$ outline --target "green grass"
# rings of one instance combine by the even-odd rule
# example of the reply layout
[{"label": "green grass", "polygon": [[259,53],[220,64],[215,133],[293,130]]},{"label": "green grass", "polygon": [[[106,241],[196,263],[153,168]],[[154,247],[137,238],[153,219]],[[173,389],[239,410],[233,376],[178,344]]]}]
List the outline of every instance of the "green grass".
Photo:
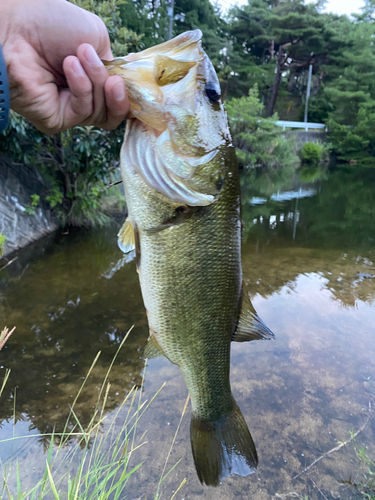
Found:
[{"label": "green grass", "polygon": [[[74,408],[83,388],[99,357],[100,353],[95,358],[71,407],[70,413],[62,434],[35,434],[31,438],[50,437],[50,443],[46,456],[45,470],[32,488],[24,489],[19,463],[11,460],[5,463],[0,463],[0,499],[5,500],[63,500],[120,500],[124,498],[129,479],[141,467],[146,467],[137,457],[137,450],[146,444],[143,434],[139,439],[136,432],[138,422],[162,389],[164,384],[150,401],[142,401],[141,397],[144,378],[140,391],[133,387],[110,420],[106,416],[106,407],[110,386],[108,379],[113,364],[128,335],[126,335],[109,367],[100,389],[97,401],[89,424],[84,429],[75,413]],[[170,451],[169,453],[153,499],[157,500],[161,499],[161,486],[164,480],[179,462],[166,472]],[[0,446],[7,441],[12,441],[31,437],[21,436],[0,441]],[[121,418],[126,415],[120,429],[115,425],[121,412]],[[0,397],[9,374],[7,370],[3,383],[0,382]],[[72,418],[75,423],[72,430],[68,432],[68,425]],[[185,479],[172,496],[172,500],[185,483]],[[179,429],[179,423],[170,449],[172,449]],[[67,444],[72,437],[76,438],[73,444]],[[55,438],[58,438],[59,446],[54,446]],[[187,406],[187,401],[180,422]],[[105,431],[101,431],[105,423]]]},{"label": "green grass", "polygon": [[375,461],[368,456],[366,447],[358,448],[354,441],[354,449],[357,457],[360,463],[360,480],[354,485],[358,492],[362,495],[364,499],[369,500],[375,500]]}]

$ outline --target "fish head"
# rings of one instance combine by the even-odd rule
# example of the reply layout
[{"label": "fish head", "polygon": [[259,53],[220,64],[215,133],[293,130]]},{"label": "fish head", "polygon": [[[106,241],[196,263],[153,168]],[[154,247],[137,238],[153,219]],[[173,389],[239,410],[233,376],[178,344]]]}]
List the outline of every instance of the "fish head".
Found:
[{"label": "fish head", "polygon": [[124,79],[130,102],[130,115],[135,121],[130,120],[125,142],[125,160],[144,177],[146,183],[173,201],[186,203],[188,205],[207,205],[215,201],[221,187],[225,173],[225,149],[231,142],[226,114],[221,99],[221,93],[219,81],[212,63],[202,48],[201,42],[202,34],[200,30],[186,32],[169,41],[143,51],[105,63],[110,74],[118,74]]}]

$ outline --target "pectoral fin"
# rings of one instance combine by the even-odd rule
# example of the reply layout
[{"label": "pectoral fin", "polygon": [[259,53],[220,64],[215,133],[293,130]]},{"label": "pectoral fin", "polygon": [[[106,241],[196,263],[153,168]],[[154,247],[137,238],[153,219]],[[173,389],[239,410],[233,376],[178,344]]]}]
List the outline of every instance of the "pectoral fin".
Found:
[{"label": "pectoral fin", "polygon": [[245,288],[243,286],[242,295],[242,299],[241,310],[236,330],[231,341],[242,342],[256,340],[269,340],[274,338],[274,334],[262,321],[257,314],[252,304]]},{"label": "pectoral fin", "polygon": [[149,359],[164,356],[164,354],[161,348],[157,342],[154,336],[151,335],[145,349],[144,354],[144,358],[148,358]]},{"label": "pectoral fin", "polygon": [[131,251],[135,250],[135,237],[134,230],[128,218],[127,218],[125,222],[120,230],[118,234],[118,245],[122,252],[127,253],[131,252]]}]

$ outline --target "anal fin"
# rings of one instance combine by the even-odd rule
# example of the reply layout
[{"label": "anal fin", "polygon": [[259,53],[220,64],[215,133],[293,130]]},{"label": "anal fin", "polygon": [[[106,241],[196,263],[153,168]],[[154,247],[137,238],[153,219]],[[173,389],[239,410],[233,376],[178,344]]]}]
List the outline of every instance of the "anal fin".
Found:
[{"label": "anal fin", "polygon": [[153,335],[151,335],[146,346],[143,357],[149,359],[164,356],[164,354],[161,348]]},{"label": "anal fin", "polygon": [[135,250],[135,236],[133,227],[128,218],[127,218],[125,222],[121,228],[118,234],[118,245],[122,252],[127,253]]},{"label": "anal fin", "polygon": [[232,341],[238,342],[242,342],[256,340],[269,340],[275,337],[273,333],[263,322],[257,314],[251,302],[248,293],[243,285],[242,294],[242,298],[241,309],[237,326],[237,328],[233,336]]}]

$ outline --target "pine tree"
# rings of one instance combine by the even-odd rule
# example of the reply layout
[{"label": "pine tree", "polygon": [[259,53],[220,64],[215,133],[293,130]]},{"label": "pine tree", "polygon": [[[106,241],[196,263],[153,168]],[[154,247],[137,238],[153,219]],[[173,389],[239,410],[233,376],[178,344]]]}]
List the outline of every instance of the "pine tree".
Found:
[{"label": "pine tree", "polygon": [[293,140],[285,138],[282,134],[281,128],[276,125],[277,115],[271,118],[261,118],[263,106],[259,99],[258,90],[256,84],[249,92],[248,96],[228,101],[226,106],[234,145],[236,147],[237,157],[241,167],[264,167],[271,168],[284,167],[298,161],[294,153]]},{"label": "pine tree", "polygon": [[331,71],[335,76],[325,90],[332,107],[329,123],[330,138],[336,151],[342,159],[354,159],[369,163],[375,162],[375,132],[373,126],[375,119],[375,48],[374,44],[375,38],[375,24],[371,22],[358,22],[353,25],[351,31],[346,35],[349,39],[350,50],[344,50],[341,56],[340,64],[333,67]]}]

